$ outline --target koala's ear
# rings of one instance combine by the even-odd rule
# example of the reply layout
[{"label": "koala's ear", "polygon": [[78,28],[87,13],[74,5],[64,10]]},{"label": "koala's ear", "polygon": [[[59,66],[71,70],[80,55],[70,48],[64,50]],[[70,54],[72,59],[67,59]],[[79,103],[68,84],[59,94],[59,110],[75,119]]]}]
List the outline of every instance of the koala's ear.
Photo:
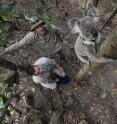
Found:
[{"label": "koala's ear", "polygon": [[97,22],[99,21],[99,11],[96,7],[92,7],[88,10],[87,15],[91,17]]},{"label": "koala's ear", "polygon": [[73,18],[69,20],[68,23],[69,28],[72,30],[72,33],[79,33],[80,28],[79,30],[79,28],[80,22],[78,18]]}]

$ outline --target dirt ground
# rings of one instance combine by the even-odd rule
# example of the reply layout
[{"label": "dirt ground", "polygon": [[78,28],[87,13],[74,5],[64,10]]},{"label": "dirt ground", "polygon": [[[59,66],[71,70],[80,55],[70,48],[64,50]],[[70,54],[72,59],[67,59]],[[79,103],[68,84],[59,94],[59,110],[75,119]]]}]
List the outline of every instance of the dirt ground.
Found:
[{"label": "dirt ground", "polygon": [[[117,63],[115,63],[107,64],[105,67],[98,71],[94,72],[90,75],[88,79],[81,82],[77,82],[75,78],[75,76],[78,71],[83,64],[78,60],[74,51],[74,50],[69,48],[68,46],[64,45],[63,47],[63,51],[64,51],[68,60],[68,63],[61,63],[67,73],[71,75],[72,81],[67,85],[63,86],[59,86],[59,90],[58,91],[60,95],[60,99],[62,100],[64,111],[62,115],[63,123],[66,124],[78,124],[81,120],[85,119],[90,124],[116,124],[117,122]],[[61,0],[60,4],[61,4],[60,10],[53,8],[52,12],[60,14],[66,14],[66,18],[64,19],[58,20],[55,24],[60,26],[64,29],[65,33],[65,36],[64,41],[66,41],[70,43],[73,48],[76,39],[78,35],[71,34],[68,28],[67,24],[67,20],[72,17],[76,17],[80,18],[84,16],[84,0],[74,0],[72,3],[72,0],[69,1],[65,0]],[[31,64],[40,57],[38,52],[36,50],[36,44],[33,45],[29,46],[28,46],[16,52],[6,56],[7,59],[18,64],[25,64],[29,63]],[[18,41],[26,34],[28,30],[23,30],[19,31],[16,31],[10,34],[12,35],[11,41],[17,42]],[[23,5],[28,9],[27,6],[31,6],[31,0],[27,0],[30,2],[25,1]],[[104,34],[108,34],[111,30],[111,24],[110,27],[106,27],[106,30],[104,30]],[[100,28],[102,25],[108,17],[108,15],[104,17],[106,18],[102,18],[100,24]],[[44,89],[43,90],[43,91],[46,97],[49,92],[48,90]],[[56,100],[54,101],[54,93],[51,92],[52,96],[52,101],[56,103],[57,104]],[[51,116],[51,114],[47,113],[47,120],[49,120]],[[55,54],[55,59],[58,63],[59,61],[57,54],[56,56]],[[51,6],[55,5],[52,1],[48,1]],[[50,123],[46,122],[46,124]],[[116,21],[113,22],[116,23]]]}]

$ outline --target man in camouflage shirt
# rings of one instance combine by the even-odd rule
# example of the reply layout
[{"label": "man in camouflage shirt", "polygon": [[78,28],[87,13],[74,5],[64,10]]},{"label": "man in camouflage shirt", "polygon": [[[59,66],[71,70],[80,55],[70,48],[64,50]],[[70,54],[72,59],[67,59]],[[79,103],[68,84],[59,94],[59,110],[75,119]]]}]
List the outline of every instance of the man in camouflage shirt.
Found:
[{"label": "man in camouflage shirt", "polygon": [[27,45],[32,44],[34,45],[35,49],[37,49],[39,53],[40,56],[47,56],[52,55],[56,53],[60,56],[60,60],[62,60],[66,61],[65,56],[62,51],[62,41],[63,43],[61,36],[60,37],[60,32],[62,29],[53,25],[51,25],[52,29],[52,31],[48,31],[47,28],[47,24],[46,26],[45,22],[42,21],[37,23],[31,27],[31,30],[23,39],[16,43],[12,45],[5,49],[4,50],[4,51],[0,53],[0,56],[2,56],[8,53],[19,49]]}]

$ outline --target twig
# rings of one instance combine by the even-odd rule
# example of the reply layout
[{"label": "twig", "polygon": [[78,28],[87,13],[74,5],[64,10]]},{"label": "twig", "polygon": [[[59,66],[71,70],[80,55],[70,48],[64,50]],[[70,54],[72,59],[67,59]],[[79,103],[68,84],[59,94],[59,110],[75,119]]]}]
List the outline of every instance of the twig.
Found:
[{"label": "twig", "polygon": [[10,107],[14,110],[20,115],[24,114],[23,113],[23,112],[11,104],[10,103]]},{"label": "twig", "polygon": [[110,21],[114,18],[117,13],[117,7],[112,14],[110,16],[106,22],[102,27],[100,30],[101,33],[102,31]]}]

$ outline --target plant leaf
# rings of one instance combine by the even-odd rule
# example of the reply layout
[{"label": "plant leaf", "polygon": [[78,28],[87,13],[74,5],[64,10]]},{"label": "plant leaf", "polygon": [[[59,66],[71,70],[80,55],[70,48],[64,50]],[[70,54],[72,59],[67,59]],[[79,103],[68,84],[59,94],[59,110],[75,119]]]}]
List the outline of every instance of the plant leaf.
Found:
[{"label": "plant leaf", "polygon": [[48,24],[47,27],[47,29],[50,33],[53,29],[52,27],[51,24]]},{"label": "plant leaf", "polygon": [[9,16],[3,15],[2,18],[4,21],[11,21],[11,18]]},{"label": "plant leaf", "polygon": [[0,105],[3,105],[3,100],[1,96],[0,99]]}]

